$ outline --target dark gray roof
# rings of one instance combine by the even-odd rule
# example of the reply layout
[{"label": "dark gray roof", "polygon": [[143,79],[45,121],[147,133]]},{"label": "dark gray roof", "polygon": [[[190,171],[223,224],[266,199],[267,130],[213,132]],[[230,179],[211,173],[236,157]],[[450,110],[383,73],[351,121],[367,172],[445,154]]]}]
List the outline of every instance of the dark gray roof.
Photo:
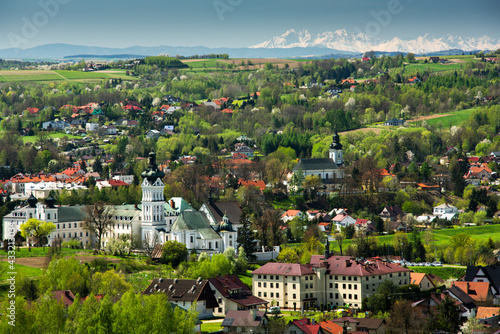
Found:
[{"label": "dark gray roof", "polygon": [[294,166],[293,171],[295,172],[301,169],[304,171],[317,170],[334,170],[338,169],[338,167],[331,158],[314,158],[312,159],[302,159]]},{"label": "dark gray roof", "polygon": [[239,224],[240,217],[242,213],[242,210],[237,202],[211,202],[213,203],[208,202],[206,205],[210,211],[211,214],[216,222],[221,222],[225,213],[229,220],[233,224]]},{"label": "dark gray roof", "polygon": [[446,290],[447,291],[457,297],[461,301],[463,305],[469,308],[471,308],[468,306],[471,306],[475,304],[473,298],[468,295],[468,294],[458,287],[457,286],[453,286]]},{"label": "dark gray roof", "polygon": [[74,206],[64,207],[64,206],[58,208],[58,222],[67,222],[82,221],[85,219],[83,211],[84,206]]}]

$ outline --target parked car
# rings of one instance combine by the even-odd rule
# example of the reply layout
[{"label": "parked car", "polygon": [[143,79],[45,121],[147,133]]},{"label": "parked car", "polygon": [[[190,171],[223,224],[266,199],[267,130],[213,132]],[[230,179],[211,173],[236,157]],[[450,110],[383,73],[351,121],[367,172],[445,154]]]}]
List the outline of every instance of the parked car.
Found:
[{"label": "parked car", "polygon": [[280,307],[278,306],[273,306],[271,307],[270,307],[269,311],[271,312],[269,313],[275,314],[279,314],[280,312]]}]

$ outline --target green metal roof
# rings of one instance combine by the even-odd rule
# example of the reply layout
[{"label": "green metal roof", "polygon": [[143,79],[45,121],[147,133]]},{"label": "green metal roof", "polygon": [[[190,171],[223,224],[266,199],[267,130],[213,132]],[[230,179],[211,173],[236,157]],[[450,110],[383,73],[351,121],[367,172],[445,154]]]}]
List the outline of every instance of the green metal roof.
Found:
[{"label": "green metal roof", "polygon": [[204,239],[218,239],[221,237],[213,229],[204,213],[188,209],[182,212],[172,226],[171,231],[173,232],[178,231],[182,231],[197,230],[201,234]]}]

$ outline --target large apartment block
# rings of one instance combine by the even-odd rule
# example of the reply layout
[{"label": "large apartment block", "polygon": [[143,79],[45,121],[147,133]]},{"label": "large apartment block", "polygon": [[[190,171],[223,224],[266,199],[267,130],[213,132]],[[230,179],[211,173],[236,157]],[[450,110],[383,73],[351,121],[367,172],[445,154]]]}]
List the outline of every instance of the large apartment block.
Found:
[{"label": "large apartment block", "polygon": [[252,272],[252,287],[254,295],[270,302],[275,302],[277,306],[290,309],[300,309],[323,305],[337,306],[346,304],[350,304],[355,307],[360,307],[363,299],[375,293],[379,285],[386,280],[390,280],[399,286],[410,284],[410,270],[394,264],[382,261],[366,262],[357,261],[345,256],[316,256],[311,257],[311,263],[307,265],[288,263],[269,263]]}]

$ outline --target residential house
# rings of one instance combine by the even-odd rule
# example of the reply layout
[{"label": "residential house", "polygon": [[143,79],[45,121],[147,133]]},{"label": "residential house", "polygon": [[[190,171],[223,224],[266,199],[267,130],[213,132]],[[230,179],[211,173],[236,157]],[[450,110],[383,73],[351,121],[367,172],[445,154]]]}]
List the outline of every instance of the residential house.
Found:
[{"label": "residential house", "polygon": [[458,287],[470,296],[476,302],[489,302],[493,301],[493,296],[491,288],[489,282],[473,282],[459,281],[455,281],[450,284]]},{"label": "residential house", "polygon": [[495,304],[498,304],[499,299],[500,295],[500,267],[492,266],[467,266],[466,273],[462,280],[468,282],[488,282],[490,285],[491,292],[493,296],[493,300]]},{"label": "residential house", "polygon": [[287,325],[284,331],[285,334],[322,334],[325,332],[321,328],[319,323],[316,322],[314,318],[310,319],[306,318],[304,319],[298,319],[290,321]]},{"label": "residential house", "polygon": [[106,134],[109,135],[116,135],[117,133],[117,128],[113,125],[106,125],[108,126],[103,126],[103,130],[104,129]]},{"label": "residential house", "polygon": [[367,219],[356,219],[355,226],[354,224],[356,232],[357,231],[362,232],[365,234],[370,234],[376,232],[376,227],[374,226],[373,225],[371,220]]},{"label": "residential house", "polygon": [[356,221],[357,220],[353,218],[349,215],[345,213],[341,214],[339,214],[332,218],[332,223],[336,225],[336,229],[340,232],[341,228],[346,228],[346,227],[351,225],[355,225]]},{"label": "residential house", "polygon": [[155,140],[159,139],[160,135],[160,131],[154,129],[150,129],[146,134],[146,137],[149,139],[151,139]]},{"label": "residential house", "polygon": [[479,306],[477,310],[476,317],[480,324],[486,325],[491,327],[496,328],[498,327],[500,318],[499,316],[500,312],[500,308],[498,307],[489,307]]},{"label": "residential house", "polygon": [[71,290],[59,290],[57,291],[53,291],[51,292],[52,296],[51,297],[57,300],[62,302],[66,308],[67,308],[72,305],[76,297],[74,295]]},{"label": "residential house", "polygon": [[348,333],[368,333],[379,334],[386,333],[386,322],[384,319],[366,318],[354,318],[346,316],[339,318],[320,322],[320,325],[324,333],[332,333],[339,334],[343,333],[344,329],[347,329]]},{"label": "residential house", "polygon": [[446,203],[444,203],[433,208],[433,214],[438,217],[445,214],[453,214],[458,213],[458,209],[454,206]]},{"label": "residential house", "polygon": [[476,305],[474,300],[463,290],[456,286],[453,286],[449,288],[443,293],[459,302],[461,307],[460,313],[462,318],[468,319],[466,318],[474,317],[477,309],[477,305]]},{"label": "residential house", "polygon": [[211,288],[214,292],[214,294],[219,306],[214,311],[214,316],[225,316],[229,311],[236,310],[243,310],[258,309],[262,307],[267,308],[268,301],[264,300],[253,295],[251,290],[239,279],[237,275],[227,275],[223,276],[218,276],[208,279]]},{"label": "residential house", "polygon": [[44,130],[63,129],[68,128],[70,127],[70,123],[66,121],[55,120],[53,121],[42,122],[42,127]]},{"label": "residential house", "polygon": [[413,84],[422,82],[420,78],[419,80],[419,78],[415,76],[416,77],[409,78],[408,81],[409,83]]},{"label": "residential house", "polygon": [[384,208],[380,214],[380,216],[383,220],[388,221],[393,221],[401,219],[404,215],[404,214],[402,210],[399,206],[386,206]]},{"label": "residential house", "polygon": [[294,220],[292,219],[297,218],[302,219],[304,215],[300,210],[295,210],[289,209],[291,210],[288,210],[284,213],[281,215],[281,219],[286,223],[289,221]]},{"label": "residential house", "polygon": [[94,132],[95,132],[99,130],[99,124],[97,123],[87,123],[85,124],[85,128],[87,131]]},{"label": "residential house", "polygon": [[403,126],[404,124],[404,120],[402,119],[398,119],[394,118],[389,120],[388,120],[384,122],[384,126]]},{"label": "residential house", "polygon": [[173,279],[155,278],[147,288],[143,292],[144,295],[149,295],[157,293],[165,293],[167,296],[169,301],[185,310],[189,310],[193,304],[196,304],[196,309],[199,319],[209,318],[213,317],[214,310],[218,307],[218,304],[208,281],[200,279],[195,280],[179,279]]},{"label": "residential house", "polygon": [[410,284],[413,284],[418,285],[421,291],[427,290],[435,288],[435,286],[432,280],[427,274],[423,273],[410,272]]},{"label": "residential house", "polygon": [[258,311],[256,308],[251,310],[237,310],[229,311],[226,316],[221,325],[224,333],[261,334],[266,333],[266,326],[269,322],[268,318],[265,311]]}]

